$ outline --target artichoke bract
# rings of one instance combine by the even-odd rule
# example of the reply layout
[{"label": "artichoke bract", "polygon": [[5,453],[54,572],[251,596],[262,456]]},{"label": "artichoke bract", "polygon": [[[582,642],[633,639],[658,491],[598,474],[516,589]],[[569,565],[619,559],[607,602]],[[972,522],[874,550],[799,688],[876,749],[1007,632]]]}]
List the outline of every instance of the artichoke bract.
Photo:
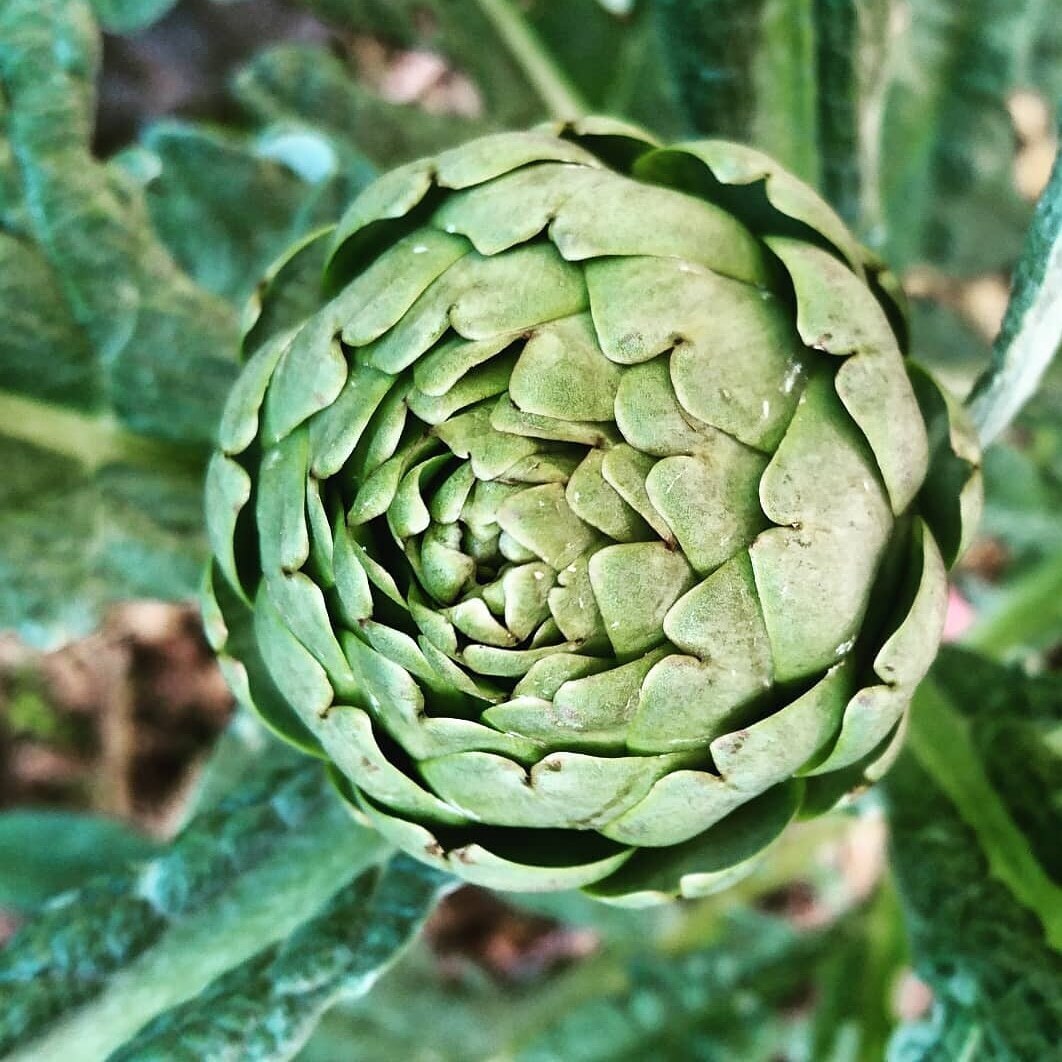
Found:
[{"label": "artichoke bract", "polygon": [[[815,193],[758,151],[718,140],[663,147],[642,131],[604,118],[491,136],[390,172],[366,189],[334,228],[295,250],[265,286],[208,476],[208,525],[214,556],[205,597],[209,633],[234,691],[282,736],[329,761],[341,790],[396,846],[478,884],[524,890],[582,887],[602,899],[637,904],[713,891],[742,875],[794,817],[817,813],[882,772],[901,744],[910,696],[936,654],[946,605],[946,569],[961,551],[979,509],[978,450],[959,408],[904,356],[905,326],[898,285]],[[314,305],[298,309],[307,272],[317,270]]]}]

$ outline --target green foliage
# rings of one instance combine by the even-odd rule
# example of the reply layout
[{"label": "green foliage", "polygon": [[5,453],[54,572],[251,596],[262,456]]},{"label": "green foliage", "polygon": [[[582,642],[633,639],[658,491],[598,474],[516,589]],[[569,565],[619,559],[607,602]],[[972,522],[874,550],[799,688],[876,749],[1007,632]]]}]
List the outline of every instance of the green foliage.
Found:
[{"label": "green foliage", "polygon": [[990,443],[1012,422],[1017,412],[1034,394],[1062,342],[1062,158],[1060,154],[1038,205],[1013,277],[1011,299],[993,350],[993,361],[971,397],[971,410],[983,443]]},{"label": "green foliage", "polygon": [[116,33],[130,33],[147,27],[169,12],[176,4],[177,0],[89,0],[93,10],[100,23],[105,30]]},{"label": "green foliage", "polygon": [[688,132],[688,126],[672,76],[673,57],[658,30],[651,3],[627,4],[631,10],[616,18],[616,4],[605,5],[598,0],[534,0],[526,6],[528,22],[568,76],[588,109],[596,112],[621,115],[646,125],[662,138],[677,138]]},{"label": "green foliage", "polygon": [[[149,126],[111,160],[91,150],[102,30],[131,34],[167,15],[174,0],[3,0],[0,14],[0,626],[46,646],[90,630],[107,603],[132,596],[189,597],[205,556],[201,484],[222,401],[239,359],[241,325],[254,324],[249,346],[304,319],[315,304],[325,241],[314,240],[376,172],[493,130],[596,110],[644,123],[664,139],[713,134],[759,144],[806,178],[896,267],[926,262],[944,279],[1010,268],[1022,255],[1013,298],[980,398],[987,438],[1041,385],[1019,428],[985,455],[986,528],[1011,560],[1002,580],[960,576],[979,616],[969,640],[984,654],[1043,669],[1062,632],[1062,373],[1043,373],[1059,341],[1059,168],[1021,251],[1032,209],[1012,188],[1014,134],[1005,104],[1017,86],[1062,99],[1062,23],[1052,0],[518,0],[301,0],[345,42],[358,33],[440,53],[474,83],[484,106],[476,118],[434,113],[379,97],[345,49],[286,43],[260,52],[233,74],[228,109],[239,129],[171,119]],[[822,869],[816,833],[781,842],[763,876],[721,898],[658,912],[607,911],[576,895],[519,898],[600,940],[595,954],[551,976],[502,987],[468,964],[445,980],[427,946],[415,947],[368,999],[358,999],[417,929],[443,883],[404,859],[363,872],[388,854],[376,835],[353,823],[317,765],[304,765],[248,717],[239,715],[205,770],[176,841],[159,849],[110,820],[33,811],[0,815],[0,906],[34,914],[0,954],[0,1053],[15,1059],[292,1058],[330,1003],[343,998],[299,1057],[318,1062],[363,1058],[455,1059],[792,1058],[878,1062],[895,1024],[890,1002],[906,958],[901,916],[889,887],[811,932],[751,908],[771,888],[812,882],[823,896],[839,884]],[[1059,831],[1061,686],[953,649],[938,662],[920,697],[909,748],[886,783],[895,869],[916,969],[936,994],[933,1015],[893,1036],[893,1061],[1048,1059],[1062,1025]],[[913,352],[966,388],[990,360],[989,347],[952,308],[920,301],[914,307]],[[66,740],[34,689],[15,686],[7,721],[45,741]],[[259,279],[272,271],[274,303],[259,306]]]},{"label": "green foliage", "polygon": [[815,21],[812,0],[695,0],[657,0],[653,5],[688,123],[698,134],[750,141],[776,157],[803,179],[816,185],[820,174],[820,161],[812,131],[816,128],[815,61]]},{"label": "green foliage", "polygon": [[27,811],[0,813],[0,906],[14,911],[29,911],[54,895],[76,887],[90,877],[116,869],[128,862],[147,858],[155,847],[151,842],[119,822],[88,815],[54,811]]},{"label": "green foliage", "polygon": [[1033,679],[954,649],[943,656],[916,709],[911,745],[886,782],[893,842],[893,864],[907,912],[916,968],[933,989],[937,1002],[930,1022],[903,1031],[892,1046],[893,1059],[1027,1059],[1051,1057],[1062,1018],[1062,958],[1059,951],[1062,905],[1057,844],[1062,765],[1056,738],[1062,717],[1062,682],[1056,677]]},{"label": "green foliage", "polygon": [[61,1057],[69,1060],[103,1058],[153,1016],[202,990],[214,978],[296,928],[313,909],[385,850],[377,836],[353,824],[317,764],[301,761],[263,773],[200,814],[166,850],[136,868],[92,881],[79,891],[58,896],[25,925],[0,954],[0,984],[6,1005],[0,1019],[0,1049],[17,1058]]},{"label": "green foliage", "polygon": [[1027,71],[1041,13],[1052,6],[1036,0],[911,0],[904,32],[893,44],[895,74],[888,93],[881,152],[881,177],[887,227],[886,255],[897,266],[928,260],[962,275],[1006,267],[1017,254],[1029,211],[1017,198],[1012,179],[1014,137],[1005,100]]},{"label": "green foliage", "polygon": [[[233,86],[234,96],[254,118],[265,123],[288,123],[325,135],[334,146],[340,167],[365,179],[365,158],[385,168],[455,144],[483,130],[485,123],[455,116],[431,114],[412,106],[391,103],[373,94],[353,79],[351,70],[324,49],[307,45],[284,45],[264,50],[236,75]],[[334,223],[354,188],[345,188],[346,197],[334,202],[332,213],[321,215]],[[295,148],[304,157],[303,148]]]},{"label": "green foliage", "polygon": [[421,926],[448,880],[442,874],[400,855],[383,870],[369,869],[340,890],[315,914],[286,938],[214,981],[196,997],[154,1019],[140,1033],[108,1057],[111,1062],[165,1062],[232,1057],[277,1060],[293,1058],[311,1034],[322,1014],[339,997],[352,998],[365,994]]},{"label": "green foliage", "polygon": [[292,123],[272,126],[252,138],[174,122],[159,122],[145,131],[138,145],[119,156],[114,162],[141,184],[152,227],[183,270],[200,286],[240,307],[248,301],[266,270],[290,245],[310,231],[330,222],[374,174],[368,160],[342,158],[333,139],[325,133]]},{"label": "green foliage", "polygon": [[232,309],[198,289],[181,273],[151,232],[135,193],[92,157],[89,147],[99,49],[98,35],[82,2],[12,0],[0,15],[0,75],[8,105],[7,130],[18,167],[30,229],[77,324],[82,328],[101,375],[100,398],[129,430],[186,445],[205,444],[212,439],[221,399],[233,375],[236,323]]},{"label": "green foliage", "polygon": [[[416,1062],[464,1062],[482,1059],[554,1060],[788,1058],[839,1059],[879,1062],[895,1022],[887,1003],[906,956],[894,898],[887,889],[866,906],[849,910],[828,928],[796,930],[786,918],[753,910],[725,899],[685,905],[665,913],[638,912],[622,932],[613,932],[599,950],[542,984],[530,981],[500,986],[469,965],[442,981],[425,947],[415,948],[366,1000],[333,1010],[301,1056],[308,1062],[334,1062],[357,1044],[363,1058],[404,1058]],[[428,1040],[421,1032],[428,1023],[434,1032]]]},{"label": "green foliage", "polygon": [[[404,48],[424,48],[438,52],[473,77],[483,94],[488,112],[499,125],[522,126],[544,117],[543,103],[535,89],[534,77],[505,44],[503,29],[514,25],[515,6],[508,0],[299,0],[306,6],[338,24],[372,34]],[[588,0],[579,0],[579,5],[584,6]]]},{"label": "green foliage", "polygon": [[888,4],[877,0],[695,0],[654,0],[653,6],[689,124],[700,135],[722,136],[756,143],[806,180],[818,186],[846,220],[872,236],[879,221],[876,194],[877,137],[887,30]]},{"label": "green foliage", "polygon": [[10,152],[5,198],[9,223],[0,235],[2,313],[17,326],[0,346],[0,457],[9,471],[0,487],[0,525],[5,545],[0,565],[0,626],[18,625],[26,635],[42,644],[88,630],[100,605],[130,595],[182,596],[196,584],[202,542],[197,451],[211,440],[220,402],[234,374],[238,327],[235,311],[188,280],[153,234],[135,188],[92,158],[89,147],[100,39],[84,2],[15,2],[0,10],[0,81],[7,106],[3,118]]},{"label": "green foliage", "polygon": [[649,1057],[663,1060],[739,1058],[766,1062],[775,1056],[784,1039],[779,1026],[784,1021],[779,1008],[795,1000],[807,985],[812,965],[840,942],[830,934],[799,934],[780,919],[750,916],[733,921],[713,946],[684,955],[637,955],[627,964],[618,990],[578,1005],[515,1054],[521,1062],[608,1062]]}]

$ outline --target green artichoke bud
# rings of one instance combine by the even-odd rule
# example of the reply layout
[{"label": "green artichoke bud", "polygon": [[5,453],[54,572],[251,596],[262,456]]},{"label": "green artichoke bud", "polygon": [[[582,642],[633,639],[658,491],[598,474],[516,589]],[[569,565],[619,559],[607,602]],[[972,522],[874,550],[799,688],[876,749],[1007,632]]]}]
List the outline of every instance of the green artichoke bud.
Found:
[{"label": "green artichoke bud", "polygon": [[[903,357],[904,320],[896,283],[814,192],[755,150],[715,140],[661,148],[643,131],[601,118],[485,138],[387,173],[358,197],[334,230],[297,250],[266,286],[208,477],[208,524],[215,558],[206,595],[209,632],[234,690],[281,735],[329,761],[343,793],[398,847],[481,885],[524,890],[581,887],[602,898],[634,904],[707,893],[739,877],[796,815],[819,812],[882,771],[901,743],[908,704],[939,643],[946,600],[946,568],[958,556],[979,508],[978,452],[957,408]],[[291,325],[298,276],[323,267],[319,301]]]}]

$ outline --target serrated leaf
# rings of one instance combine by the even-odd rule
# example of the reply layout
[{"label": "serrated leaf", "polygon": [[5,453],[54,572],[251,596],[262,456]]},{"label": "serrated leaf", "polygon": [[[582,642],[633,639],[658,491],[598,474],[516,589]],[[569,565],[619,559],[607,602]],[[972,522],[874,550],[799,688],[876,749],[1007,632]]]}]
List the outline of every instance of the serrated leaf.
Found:
[{"label": "serrated leaf", "polygon": [[57,898],[17,933],[0,955],[0,990],[6,1003],[0,1019],[0,1049],[8,1059],[58,1058],[98,1062],[155,1015],[198,993],[216,977],[292,931],[306,915],[385,850],[377,834],[355,825],[318,764],[302,761],[257,778],[196,818],[167,850],[134,871],[97,880],[80,891]]},{"label": "serrated leaf", "polygon": [[353,998],[365,994],[415,935],[441,894],[452,884],[445,874],[400,854],[383,870],[366,871],[328,900],[318,913],[298,927],[290,936],[217,979],[196,997],[153,1020],[131,1040],[109,1056],[109,1062],[133,1062],[232,1057],[274,1062],[295,1057],[325,1012],[339,997]]},{"label": "serrated leaf", "polygon": [[44,810],[17,810],[0,814],[0,908],[26,912],[52,896],[81,884],[89,877],[120,868],[126,863],[148,857],[156,847],[151,841],[116,820],[84,814]]},{"label": "serrated leaf", "polygon": [[963,1049],[986,1059],[1049,1058],[1062,1020],[1062,955],[1059,951],[1062,903],[1058,863],[1060,760],[1057,737],[1062,719],[1062,682],[1055,676],[1030,681],[1018,672],[953,649],[944,654],[915,701],[910,746],[886,781],[893,840],[893,863],[906,909],[916,967],[935,992],[936,1010],[931,1024],[900,1033],[889,1056],[895,1059],[950,1059]]}]

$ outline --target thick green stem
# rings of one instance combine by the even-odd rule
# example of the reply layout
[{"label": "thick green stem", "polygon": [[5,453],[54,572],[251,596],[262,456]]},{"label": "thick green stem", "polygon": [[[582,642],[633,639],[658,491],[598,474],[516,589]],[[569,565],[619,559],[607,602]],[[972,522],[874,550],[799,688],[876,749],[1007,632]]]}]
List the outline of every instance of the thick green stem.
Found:
[{"label": "thick green stem", "polygon": [[558,66],[511,0],[477,0],[480,7],[554,118],[569,120],[586,114],[589,108],[567,76]]}]

